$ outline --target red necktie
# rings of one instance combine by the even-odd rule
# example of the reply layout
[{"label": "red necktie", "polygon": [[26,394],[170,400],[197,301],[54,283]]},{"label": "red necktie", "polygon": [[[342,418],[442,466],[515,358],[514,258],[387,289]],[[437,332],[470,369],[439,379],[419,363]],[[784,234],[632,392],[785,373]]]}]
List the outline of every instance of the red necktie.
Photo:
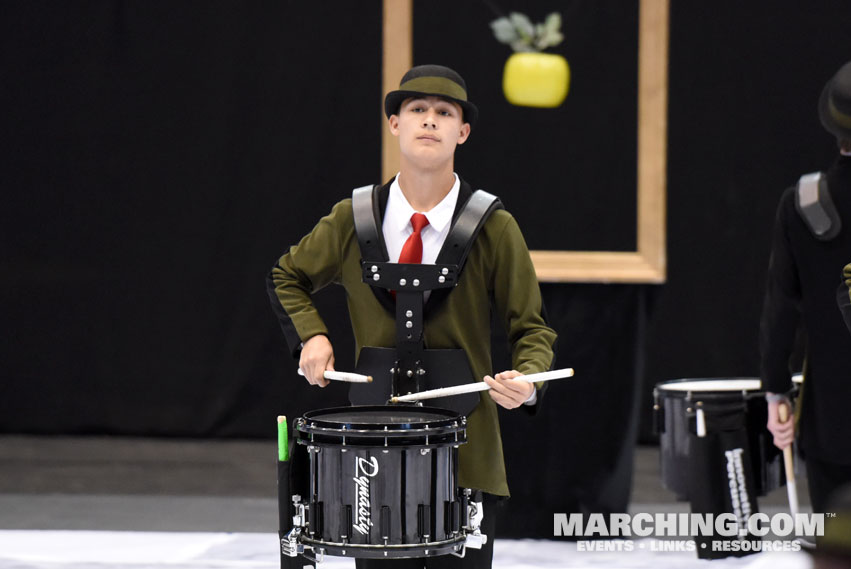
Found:
[{"label": "red necktie", "polygon": [[401,263],[418,264],[422,262],[423,247],[421,235],[422,229],[429,224],[427,217],[420,213],[414,213],[411,218],[411,223],[413,228],[413,232],[404,244],[400,254],[398,262]]}]

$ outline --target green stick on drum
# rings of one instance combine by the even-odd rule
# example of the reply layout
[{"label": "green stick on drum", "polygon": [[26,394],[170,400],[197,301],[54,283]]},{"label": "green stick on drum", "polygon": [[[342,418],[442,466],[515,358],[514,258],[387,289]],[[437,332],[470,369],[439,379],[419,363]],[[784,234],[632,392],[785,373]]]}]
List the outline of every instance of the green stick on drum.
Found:
[{"label": "green stick on drum", "polygon": [[278,424],[278,440],[279,462],[287,462],[289,458],[288,449],[288,432],[286,418],[285,416],[278,416],[277,420]]}]

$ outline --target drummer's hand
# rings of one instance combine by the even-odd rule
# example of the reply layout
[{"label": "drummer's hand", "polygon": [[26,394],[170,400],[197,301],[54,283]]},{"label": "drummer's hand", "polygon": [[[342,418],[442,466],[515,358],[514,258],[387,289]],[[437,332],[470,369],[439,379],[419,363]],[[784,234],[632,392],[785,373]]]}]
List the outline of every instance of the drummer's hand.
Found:
[{"label": "drummer's hand", "polygon": [[[768,406],[768,418],[767,427],[774,437],[774,445],[781,449],[784,449],[793,443],[795,434],[794,427],[794,418],[792,412],[791,406],[788,400],[771,400],[767,402]],[[788,409],[787,422],[781,423],[779,417],[779,409],[780,405],[786,405]]]},{"label": "drummer's hand", "polygon": [[531,396],[535,389],[534,384],[523,381],[516,381],[512,379],[523,375],[512,369],[511,371],[502,372],[495,375],[496,377],[486,376],[482,379],[491,387],[489,393],[492,399],[498,404],[507,409],[514,409],[524,404]]},{"label": "drummer's hand", "polygon": [[323,377],[324,371],[329,370],[334,370],[334,360],[333,349],[329,339],[324,335],[320,334],[312,337],[304,342],[299,362],[299,366],[308,382],[313,385],[324,387],[330,382]]}]

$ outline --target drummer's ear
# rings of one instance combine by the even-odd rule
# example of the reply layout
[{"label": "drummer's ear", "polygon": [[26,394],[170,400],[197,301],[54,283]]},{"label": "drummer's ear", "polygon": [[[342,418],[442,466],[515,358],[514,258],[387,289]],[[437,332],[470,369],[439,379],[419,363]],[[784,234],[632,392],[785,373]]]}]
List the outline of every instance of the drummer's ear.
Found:
[{"label": "drummer's ear", "polygon": [[399,116],[393,113],[388,119],[388,124],[390,132],[395,136],[399,136]]}]

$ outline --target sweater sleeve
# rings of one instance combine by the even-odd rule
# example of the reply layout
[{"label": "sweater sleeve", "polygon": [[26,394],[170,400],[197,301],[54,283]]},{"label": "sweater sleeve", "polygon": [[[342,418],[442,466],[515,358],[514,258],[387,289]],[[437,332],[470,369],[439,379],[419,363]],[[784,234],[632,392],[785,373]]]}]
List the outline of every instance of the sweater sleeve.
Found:
[{"label": "sweater sleeve", "polygon": [[800,320],[801,289],[798,271],[789,238],[789,215],[797,215],[791,201],[794,197],[794,188],[786,192],[780,202],[775,223],[765,296],[760,327],[761,376],[763,381],[763,388],[771,392],[782,394],[792,388],[789,361],[792,353],[795,336]]},{"label": "sweater sleeve", "polygon": [[[554,358],[553,348],[557,333],[546,324],[543,314],[541,294],[536,275],[524,238],[515,219],[509,216],[497,243],[493,275],[494,305],[498,315],[504,325],[512,351],[512,364],[514,369],[523,374],[542,372],[551,369]],[[538,384],[539,396],[541,387],[547,384]]]},{"label": "sweater sleeve", "polygon": [[341,281],[342,261],[341,228],[347,218],[351,218],[351,200],[343,200],[332,209],[331,213],[320,220],[312,231],[280,258],[267,277],[267,289],[273,310],[277,317],[293,357],[298,357],[303,342],[314,336],[329,333],[310,296],[328,284]]}]

